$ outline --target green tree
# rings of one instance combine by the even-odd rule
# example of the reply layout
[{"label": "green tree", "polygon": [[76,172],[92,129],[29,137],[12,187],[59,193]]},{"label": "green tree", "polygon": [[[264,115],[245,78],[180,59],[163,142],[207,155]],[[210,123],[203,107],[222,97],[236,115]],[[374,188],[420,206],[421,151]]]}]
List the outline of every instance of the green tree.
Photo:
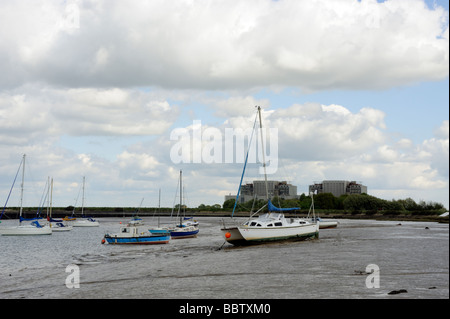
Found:
[{"label": "green tree", "polygon": [[336,205],[336,197],[331,193],[320,193],[314,196],[314,204],[315,208],[322,209],[335,209]]}]

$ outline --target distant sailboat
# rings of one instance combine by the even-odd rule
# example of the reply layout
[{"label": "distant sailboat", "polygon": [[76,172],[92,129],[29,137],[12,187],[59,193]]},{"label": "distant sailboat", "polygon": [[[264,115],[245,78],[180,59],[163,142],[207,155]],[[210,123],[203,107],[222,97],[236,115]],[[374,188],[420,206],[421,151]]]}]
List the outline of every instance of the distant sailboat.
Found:
[{"label": "distant sailboat", "polygon": [[[298,208],[278,208],[273,205],[268,195],[268,190],[266,170],[265,157],[262,134],[261,108],[258,105],[253,131],[254,133],[256,126],[256,122],[259,116],[259,124],[261,136],[261,140],[266,191],[266,196],[268,211],[269,212],[255,218],[252,217],[244,223],[237,226],[228,227],[225,224],[221,230],[226,241],[234,245],[248,245],[274,241],[295,240],[302,240],[310,238],[318,238],[319,232],[319,223],[315,221],[311,222],[305,219],[297,218],[285,218],[283,211],[293,210]],[[235,203],[233,210],[233,215],[237,205],[242,182],[248,157],[248,151],[247,154]],[[258,211],[254,215],[264,208],[265,206]],[[253,136],[253,132],[250,141],[251,142]]]},{"label": "distant sailboat", "polygon": [[53,219],[52,216],[52,204],[53,184],[53,178],[52,178],[50,183],[49,184],[50,189],[49,193],[50,193],[49,199],[49,203],[48,208],[49,206],[49,212],[48,216],[49,224],[52,229],[53,232],[63,232],[70,231],[74,228],[70,225],[67,225],[67,222],[63,220]]},{"label": "distant sailboat", "polygon": [[22,224],[22,222],[27,220],[22,217],[23,207],[23,195],[24,183],[25,165],[25,161],[26,155],[24,154],[18,171],[16,175],[16,179],[21,165],[22,167],[22,177],[21,190],[20,203],[19,224],[18,226],[0,227],[0,235],[9,236],[15,236],[38,235],[52,235],[52,229],[48,225],[42,226],[37,219],[30,219],[33,221],[29,224]]},{"label": "distant sailboat", "polygon": [[129,222],[130,225],[138,226],[140,225],[144,225],[143,219],[138,216],[138,214],[142,205],[144,198],[142,198],[141,202],[138,209],[137,209],[135,213],[132,217]]},{"label": "distant sailboat", "polygon": [[183,191],[182,184],[182,172],[180,169],[180,201],[178,215],[179,213],[180,222],[174,227],[170,229],[170,232],[172,239],[191,238],[192,238],[196,237],[199,232],[199,229],[198,224],[191,224],[183,223],[182,208],[183,207],[182,202],[182,195]]},{"label": "distant sailboat", "polygon": [[72,225],[75,227],[97,227],[99,226],[99,222],[93,218],[91,217],[84,217],[84,202],[85,182],[85,178],[83,175],[82,194],[82,200],[81,213],[82,217],[81,219],[77,218],[74,220]]},{"label": "distant sailboat", "polygon": [[180,192],[180,202],[178,212],[179,222],[180,223],[169,227],[158,227],[150,228],[149,231],[154,234],[158,234],[167,230],[170,231],[171,238],[174,239],[195,238],[199,232],[199,227],[197,222],[194,223],[190,221],[186,222],[183,222],[182,209],[183,205],[182,200],[182,172],[180,169],[180,182],[179,186]]},{"label": "distant sailboat", "polygon": [[[320,216],[315,217],[314,207],[314,197],[313,199],[314,194],[312,192],[311,195],[311,200],[312,198],[310,209],[308,213],[308,218],[311,215],[311,219],[313,222],[315,221],[319,222],[319,228],[321,229],[336,228],[338,224],[338,222],[334,220],[324,220],[319,217]],[[312,214],[311,214],[311,210],[312,210]]]}]

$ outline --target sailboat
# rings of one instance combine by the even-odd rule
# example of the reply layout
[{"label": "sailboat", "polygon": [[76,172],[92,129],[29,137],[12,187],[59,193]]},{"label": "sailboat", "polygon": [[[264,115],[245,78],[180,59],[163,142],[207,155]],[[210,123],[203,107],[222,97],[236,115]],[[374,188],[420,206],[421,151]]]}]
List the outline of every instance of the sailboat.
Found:
[{"label": "sailboat", "polygon": [[[319,217],[320,216],[315,217],[314,208],[314,197],[313,199],[314,193],[311,193],[311,200],[312,198],[310,209],[308,213],[308,218],[311,214],[311,219],[314,223],[314,221],[318,221],[320,226],[318,227],[321,229],[336,228],[338,224],[338,222],[334,220],[324,220]],[[312,210],[312,216],[311,213],[311,208]]]},{"label": "sailboat", "polygon": [[74,220],[72,225],[75,227],[97,227],[99,226],[99,222],[91,217],[84,218],[84,198],[85,182],[85,178],[83,175],[82,194],[82,202],[81,211],[82,219],[78,219]]},{"label": "sailboat", "polygon": [[[261,136],[261,140],[265,181],[267,204],[257,211],[245,222],[236,226],[226,226],[225,221],[221,231],[226,241],[227,242],[236,246],[241,245],[259,244],[267,242],[293,240],[302,240],[319,237],[319,222],[315,221],[311,222],[305,219],[299,218],[285,218],[284,211],[295,210],[299,208],[279,208],[273,205],[268,195],[268,188],[265,159],[265,155],[262,134],[261,108],[257,105],[257,115],[254,123],[253,132],[255,131],[256,123],[259,117],[259,125]],[[248,150],[247,152],[244,167],[232,215],[233,217],[238,201],[243,178],[248,158]],[[256,217],[252,217],[258,213],[267,206],[269,212]],[[250,144],[253,136],[252,132]]]},{"label": "sailboat", "polygon": [[130,225],[138,226],[140,225],[144,225],[143,219],[138,216],[138,214],[142,205],[144,198],[142,198],[141,202],[138,209],[137,209],[135,213],[131,218],[129,222]]},{"label": "sailboat", "polygon": [[49,222],[49,226],[51,227],[53,232],[61,232],[70,231],[74,228],[72,226],[67,224],[64,220],[54,219],[52,217],[52,204],[53,184],[53,178],[52,178],[50,183],[49,184],[50,189],[49,206],[48,204],[49,211],[48,218]]},{"label": "sailboat", "polygon": [[20,165],[14,181],[15,182],[21,166],[22,166],[22,179],[21,188],[20,203],[19,224],[18,226],[0,227],[0,235],[9,236],[14,236],[37,235],[52,235],[52,229],[48,225],[42,226],[37,219],[32,219],[32,222],[29,224],[21,224],[28,219],[22,218],[23,206],[23,197],[24,183],[25,165],[25,161],[26,155],[24,154]]},{"label": "sailboat", "polygon": [[199,229],[198,224],[195,225],[183,223],[183,217],[181,212],[182,206],[182,195],[183,191],[182,184],[182,172],[180,169],[180,201],[178,214],[180,219],[179,224],[175,225],[176,226],[172,228],[171,227],[170,232],[172,239],[191,238],[192,238],[196,237],[199,231]]},{"label": "sailboat", "polygon": [[183,218],[181,210],[183,205],[182,202],[182,172],[180,169],[180,201],[178,213],[179,223],[173,226],[169,227],[162,227],[150,228],[149,231],[154,234],[160,233],[166,231],[164,230],[169,230],[172,239],[195,238],[199,232],[199,227],[197,222],[187,221],[189,222],[183,222]]}]

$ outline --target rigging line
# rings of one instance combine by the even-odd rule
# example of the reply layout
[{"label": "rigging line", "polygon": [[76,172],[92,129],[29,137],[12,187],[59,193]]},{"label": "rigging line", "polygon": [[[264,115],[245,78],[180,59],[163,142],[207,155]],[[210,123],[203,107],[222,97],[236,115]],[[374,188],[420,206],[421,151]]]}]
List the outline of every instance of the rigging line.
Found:
[{"label": "rigging line", "polygon": [[252,132],[248,146],[247,152],[245,160],[244,167],[241,177],[239,186],[234,205],[232,215],[231,217],[233,217],[239,197],[243,178],[244,177],[245,169],[247,164],[249,152],[251,147],[251,143],[253,138],[253,135],[255,130],[257,118],[258,114],[256,114]]},{"label": "rigging line", "polygon": [[179,178],[178,176],[177,183],[175,196],[174,198],[172,207],[171,216],[170,214],[171,220],[173,215],[175,204],[175,202],[178,194]]},{"label": "rigging line", "polygon": [[16,174],[12,185],[10,190],[6,201],[1,213],[0,218],[1,219],[3,215],[7,204],[11,194],[13,188],[19,172],[23,162],[23,159],[20,164]]},{"label": "rigging line", "polygon": [[79,189],[77,197],[75,201],[75,202],[72,212],[72,217],[74,216],[75,210],[76,209],[78,200],[81,192],[82,186],[82,184]]},{"label": "rigging line", "polygon": [[43,211],[43,207],[45,202],[47,199],[49,195],[48,186],[48,182],[47,180],[45,186],[44,184],[44,189],[42,195],[41,194],[41,199],[39,203],[39,207],[37,208],[36,217],[39,217],[41,212]]},{"label": "rigging line", "polygon": [[265,154],[264,147],[264,143],[262,126],[261,111],[261,109],[259,105],[258,107],[259,120],[260,126],[261,144],[263,160],[264,175],[265,179],[266,195],[266,199],[269,200],[268,190],[268,186],[266,170]]}]

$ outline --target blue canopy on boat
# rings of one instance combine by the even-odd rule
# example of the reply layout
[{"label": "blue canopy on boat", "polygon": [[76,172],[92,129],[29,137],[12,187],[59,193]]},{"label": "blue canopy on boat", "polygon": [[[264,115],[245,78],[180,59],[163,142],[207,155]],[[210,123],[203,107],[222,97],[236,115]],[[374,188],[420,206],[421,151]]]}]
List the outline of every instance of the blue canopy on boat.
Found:
[{"label": "blue canopy on boat", "polygon": [[285,211],[300,210],[300,208],[299,207],[287,208],[279,208],[273,205],[270,199],[268,202],[268,207],[269,211],[280,212]]},{"label": "blue canopy on boat", "polygon": [[20,215],[19,220],[20,222],[25,221],[32,221],[36,220],[43,219],[42,217],[28,218],[24,218],[21,216]]},{"label": "blue canopy on boat", "polygon": [[42,227],[37,220],[35,221],[34,221],[30,224],[38,228],[42,228]]}]

